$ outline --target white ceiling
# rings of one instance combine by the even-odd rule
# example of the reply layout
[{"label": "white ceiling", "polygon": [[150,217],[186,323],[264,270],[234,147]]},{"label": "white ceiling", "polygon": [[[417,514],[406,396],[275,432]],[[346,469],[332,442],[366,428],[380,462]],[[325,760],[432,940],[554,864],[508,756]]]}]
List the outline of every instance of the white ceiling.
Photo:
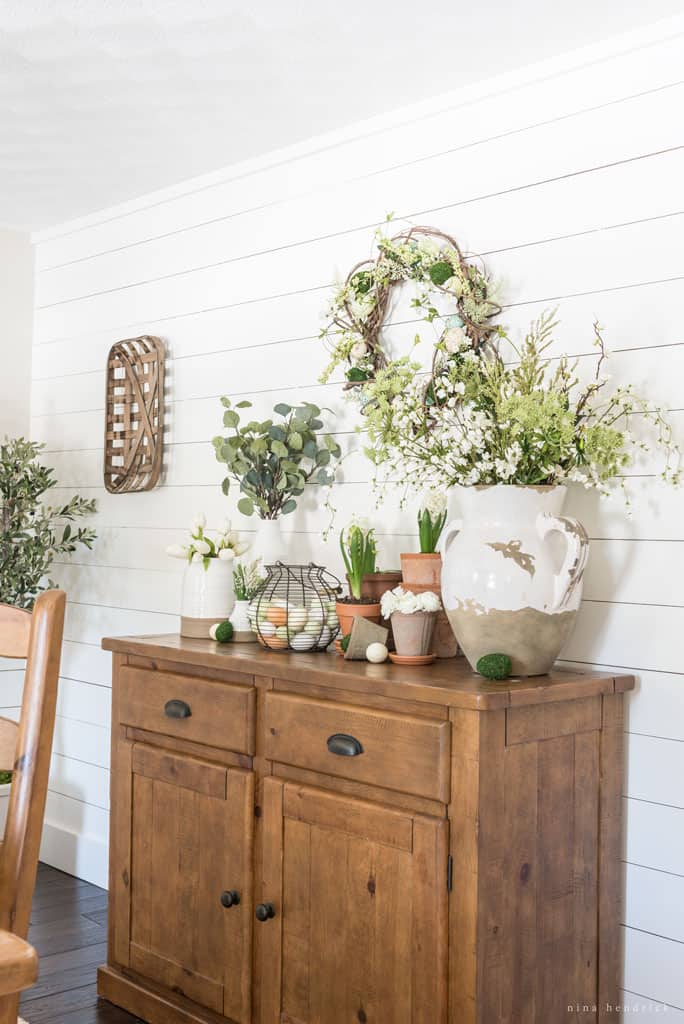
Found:
[{"label": "white ceiling", "polygon": [[0,0],[0,224],[16,227],[44,227],[327,131],[681,12],[679,0],[576,0],[572,3],[526,0],[279,0],[55,0]]}]

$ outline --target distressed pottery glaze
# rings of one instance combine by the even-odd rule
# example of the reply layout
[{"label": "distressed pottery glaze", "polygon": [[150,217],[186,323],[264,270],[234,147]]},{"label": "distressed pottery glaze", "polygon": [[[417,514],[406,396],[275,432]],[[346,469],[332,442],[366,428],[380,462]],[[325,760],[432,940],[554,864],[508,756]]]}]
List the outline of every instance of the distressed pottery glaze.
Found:
[{"label": "distressed pottery glaze", "polygon": [[[442,598],[449,620],[469,663],[474,667],[481,656],[500,651],[511,657],[513,674],[525,676],[548,673],[573,627],[581,598],[582,580],[588,552],[587,533],[576,519],[560,515],[566,492],[566,487],[525,487],[498,485],[489,487],[455,488],[455,497],[461,518],[448,523],[443,532],[440,547],[443,555]],[[564,550],[558,550],[551,535],[559,533],[564,541]]]}]

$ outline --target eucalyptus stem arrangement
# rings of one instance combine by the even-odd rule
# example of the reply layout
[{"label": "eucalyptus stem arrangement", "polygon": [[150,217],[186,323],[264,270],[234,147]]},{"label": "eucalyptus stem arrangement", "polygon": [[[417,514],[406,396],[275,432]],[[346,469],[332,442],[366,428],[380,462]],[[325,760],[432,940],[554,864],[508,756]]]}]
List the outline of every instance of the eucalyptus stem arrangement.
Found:
[{"label": "eucalyptus stem arrangement", "polygon": [[40,464],[39,457],[44,445],[18,438],[5,440],[0,446],[0,515],[2,527],[0,534],[0,602],[30,609],[39,593],[56,585],[47,575],[56,557],[73,554],[79,547],[91,548],[97,534],[91,528],[73,525],[76,521],[97,511],[95,501],[76,495],[64,504],[48,505],[43,502],[47,493],[58,484],[53,470]]},{"label": "eucalyptus stem arrangement", "polygon": [[341,456],[341,448],[331,433],[322,433],[324,425],[320,408],[308,402],[294,407],[282,402],[274,406],[274,417],[262,421],[250,420],[241,426],[241,411],[252,407],[252,402],[242,401],[233,406],[229,398],[222,397],[224,426],[230,431],[227,436],[218,436],[212,439],[217,460],[228,466],[228,474],[223,481],[222,488],[225,495],[229,494],[233,483],[237,484],[242,497],[237,502],[238,510],[245,516],[256,514],[262,519],[273,520],[294,511],[306,485],[310,483],[330,485],[335,478],[335,466]]}]

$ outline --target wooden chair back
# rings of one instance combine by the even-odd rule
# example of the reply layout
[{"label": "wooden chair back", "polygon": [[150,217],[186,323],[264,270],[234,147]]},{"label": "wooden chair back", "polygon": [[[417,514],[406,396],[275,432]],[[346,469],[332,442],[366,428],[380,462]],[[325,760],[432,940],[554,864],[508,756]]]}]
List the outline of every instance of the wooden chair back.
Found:
[{"label": "wooden chair back", "polygon": [[[32,613],[6,605],[0,605],[0,657],[27,659],[20,722],[0,717],[0,770],[13,772],[4,840],[0,856],[0,927],[23,938],[27,936],[38,862],[52,749],[66,599],[64,591],[48,590],[37,598]],[[3,999],[0,1003],[0,1022],[5,1020]]]}]

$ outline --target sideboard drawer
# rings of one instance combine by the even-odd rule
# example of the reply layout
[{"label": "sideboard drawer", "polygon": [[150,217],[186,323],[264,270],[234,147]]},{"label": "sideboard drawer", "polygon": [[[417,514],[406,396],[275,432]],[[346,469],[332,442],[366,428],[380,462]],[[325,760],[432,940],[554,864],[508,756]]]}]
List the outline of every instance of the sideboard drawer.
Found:
[{"label": "sideboard drawer", "polygon": [[367,709],[271,691],[265,694],[263,754],[267,759],[386,788],[449,802],[450,724],[391,712]]},{"label": "sideboard drawer", "polygon": [[255,692],[253,688],[174,673],[124,666],[119,673],[119,717],[122,724],[207,745],[249,754],[254,754]]}]

